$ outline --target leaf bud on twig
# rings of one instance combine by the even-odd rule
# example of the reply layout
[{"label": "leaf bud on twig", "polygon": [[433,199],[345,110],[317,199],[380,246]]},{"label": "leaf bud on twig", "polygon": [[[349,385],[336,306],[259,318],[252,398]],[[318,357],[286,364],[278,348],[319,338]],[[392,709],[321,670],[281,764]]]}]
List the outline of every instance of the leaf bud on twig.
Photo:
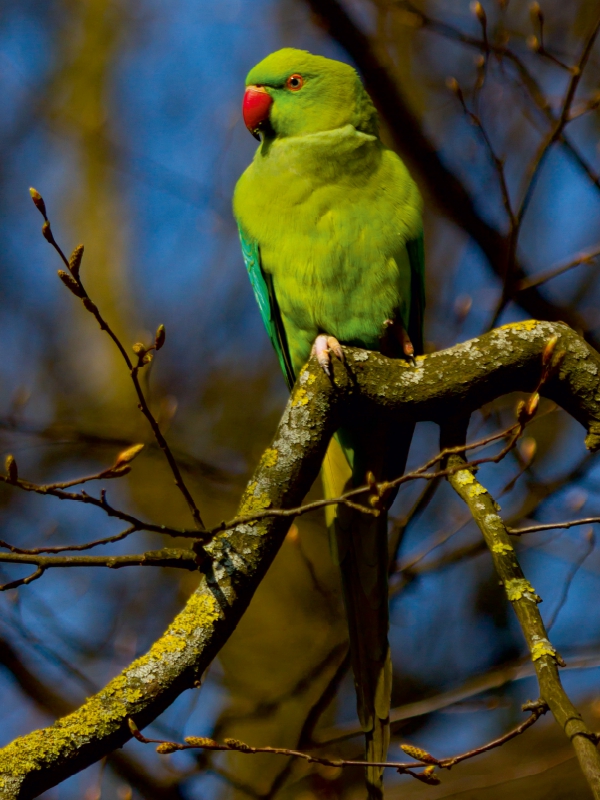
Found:
[{"label": "leaf bud on twig", "polygon": [[193,747],[205,747],[210,748],[219,747],[218,742],[210,738],[206,737],[188,736],[190,737],[185,737],[184,741],[189,745]]},{"label": "leaf bud on twig", "polygon": [[537,24],[542,25],[544,20],[543,14],[541,10],[540,6],[538,2],[532,2],[529,7],[529,12],[531,21],[533,25]]},{"label": "leaf bud on twig", "polygon": [[479,21],[483,24],[486,22],[486,14],[481,2],[471,2],[470,7],[471,12],[476,16]]},{"label": "leaf bud on twig", "polygon": [[537,448],[537,444],[536,440],[532,437],[527,437],[522,440],[519,450],[524,462],[528,465],[531,463],[535,455]]},{"label": "leaf bud on twig", "polygon": [[245,743],[239,740],[232,738],[226,738],[223,740],[225,745],[231,749],[242,751],[248,751],[252,749]]},{"label": "leaf bud on twig", "polygon": [[438,759],[436,759],[424,749],[408,744],[400,744],[400,749],[405,753],[416,760],[425,763],[434,765],[439,763]]},{"label": "leaf bud on twig", "polygon": [[153,358],[153,354],[149,352],[146,352],[142,358],[142,364],[148,364],[152,362]]},{"label": "leaf bud on twig", "polygon": [[46,210],[45,203],[40,193],[34,188],[30,187],[29,191],[34,204],[43,216],[46,221],[47,219],[47,215]]},{"label": "leaf bud on twig", "polygon": [[181,746],[175,743],[169,742],[165,742],[158,745],[155,751],[160,754],[170,754],[177,751],[181,749]]},{"label": "leaf bud on twig", "polygon": [[11,482],[16,482],[18,479],[18,469],[16,461],[13,455],[9,454],[6,458],[5,463],[5,467],[8,479]]},{"label": "leaf bud on twig", "polygon": [[428,766],[419,774],[413,773],[414,777],[429,785],[439,785],[441,782],[438,776],[434,774],[435,766]]},{"label": "leaf bud on twig", "polygon": [[119,468],[131,463],[139,454],[145,445],[143,444],[135,444],[118,454],[118,455],[112,468]]},{"label": "leaf bud on twig", "polygon": [[45,239],[51,244],[54,240],[49,221],[47,220],[43,223],[42,230],[42,234]]},{"label": "leaf bud on twig", "polygon": [[545,346],[542,356],[542,363],[543,367],[547,367],[550,363],[558,340],[558,336],[552,336],[548,341]]},{"label": "leaf bud on twig", "polygon": [[76,246],[71,255],[69,259],[69,268],[73,276],[77,279],[79,276],[80,267],[84,250],[84,245],[81,244]]},{"label": "leaf bud on twig", "polygon": [[526,46],[532,51],[536,53],[540,51],[540,43],[538,37],[534,35],[529,35],[526,40]]},{"label": "leaf bud on twig", "polygon": [[127,718],[127,721],[130,732],[135,736],[140,733],[139,729],[135,722],[131,718]]},{"label": "leaf bud on twig", "polygon": [[161,349],[165,342],[166,334],[165,327],[162,323],[157,329],[155,337],[155,348],[157,351]]},{"label": "leaf bud on twig", "polygon": [[451,92],[455,95],[463,107],[465,107],[465,103],[463,93],[461,88],[456,78],[452,77],[448,77],[446,80],[446,85]]},{"label": "leaf bud on twig", "polygon": [[86,298],[85,292],[78,282],[70,275],[63,270],[58,270],[58,275],[61,280],[66,287],[76,296],[81,299]]},{"label": "leaf bud on twig", "polygon": [[136,342],[132,347],[133,352],[137,355],[142,355],[146,352],[146,348],[144,344],[139,342]]}]

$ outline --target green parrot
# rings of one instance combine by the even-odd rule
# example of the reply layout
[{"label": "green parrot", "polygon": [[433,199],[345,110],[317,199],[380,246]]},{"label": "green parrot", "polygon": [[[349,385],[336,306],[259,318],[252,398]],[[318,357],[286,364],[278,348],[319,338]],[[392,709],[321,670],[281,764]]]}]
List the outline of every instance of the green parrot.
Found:
[{"label": "green parrot", "polygon": [[[424,259],[421,197],[402,160],[379,139],[377,113],[355,70],[347,64],[287,47],[264,58],[247,76],[243,107],[244,122],[260,143],[253,160],[236,185],[233,202],[244,259],[265,326],[290,390],[312,351],[328,375],[332,356],[344,360],[343,343],[410,360],[421,353],[424,304]],[[344,507],[329,506],[326,515],[341,570],[359,717],[365,735],[367,761],[386,761],[389,739],[391,668],[389,645],[387,511],[394,497],[387,496],[385,513],[375,517]],[[336,497],[353,485],[363,485],[368,471],[379,481],[397,477],[404,469],[414,428],[380,416],[339,431],[331,442],[321,471],[326,497]],[[383,768],[373,767],[365,769],[369,800],[382,798]]]}]

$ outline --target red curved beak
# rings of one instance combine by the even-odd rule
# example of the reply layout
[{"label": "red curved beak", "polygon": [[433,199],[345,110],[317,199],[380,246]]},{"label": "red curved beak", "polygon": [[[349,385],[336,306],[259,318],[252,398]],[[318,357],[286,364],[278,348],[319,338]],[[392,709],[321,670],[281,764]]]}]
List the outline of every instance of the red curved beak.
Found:
[{"label": "red curved beak", "polygon": [[262,86],[251,85],[247,87],[244,95],[242,108],[245,125],[255,138],[261,140],[257,132],[261,124],[268,119],[271,106],[273,101],[272,98]]}]

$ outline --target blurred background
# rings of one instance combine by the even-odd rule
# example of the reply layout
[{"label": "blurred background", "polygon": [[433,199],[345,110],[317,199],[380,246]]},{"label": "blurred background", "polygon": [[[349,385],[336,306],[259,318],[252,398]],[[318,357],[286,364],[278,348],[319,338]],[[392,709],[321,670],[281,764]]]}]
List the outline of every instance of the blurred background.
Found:
[{"label": "blurred background", "polygon": [[[110,341],[56,277],[59,259],[39,234],[41,220],[28,195],[30,184],[44,195],[56,237],[66,251],[85,243],[82,273],[87,290],[125,343],[150,342],[159,323],[166,325],[167,343],[144,374],[144,386],[208,524],[233,516],[242,489],[272,435],[286,400],[286,390],[246,277],[230,207],[232,189],[257,145],[240,120],[245,73],[269,52],[284,46],[296,46],[371,69],[367,87],[375,95],[381,66],[395,95],[384,86],[382,136],[404,156],[424,193],[427,266],[426,340],[429,352],[478,335],[491,325],[536,316],[567,320],[597,346],[600,336],[598,270],[592,259],[501,306],[503,254],[509,227],[499,178],[481,132],[466,115],[447,78],[456,77],[467,105],[480,118],[497,158],[504,160],[507,191],[517,209],[532,158],[560,110],[570,75],[599,12],[597,2],[543,0],[543,20],[521,0],[485,0],[485,26],[466,0],[398,2],[387,0],[218,0],[4,0],[0,10],[0,237],[0,436],[2,456],[14,454],[22,477],[37,481],[64,480],[105,468],[130,443],[148,443],[129,476],[106,484],[111,502],[153,522],[190,526],[187,509],[138,409],[126,370]],[[423,486],[409,484],[399,493],[391,536],[394,759],[401,740],[447,757],[497,736],[523,720],[520,703],[538,697],[518,627],[467,512],[445,483],[423,497]],[[180,740],[185,735],[235,736],[254,745],[309,746],[356,730],[356,715],[339,584],[321,513],[296,524],[238,628],[199,689],[183,694],[146,733]],[[66,713],[107,682],[158,637],[195,587],[196,575],[174,569],[53,569],[33,584],[0,594],[0,745]],[[362,771],[323,768],[267,757],[179,754],[165,757],[135,742],[43,795],[49,800],[361,798]],[[597,248],[600,208],[597,93],[600,51],[595,47],[570,110],[575,118],[543,163],[518,238],[519,279],[544,278],[545,271]],[[542,613],[569,668],[562,672],[565,685],[593,728],[600,727],[600,558],[591,526],[522,536],[517,545],[525,573],[543,598]],[[581,427],[545,401],[517,451],[479,473],[513,526],[600,514],[597,460],[586,454]],[[568,742],[549,717],[511,744],[442,775],[439,788],[389,774],[387,798],[589,798]],[[77,543],[116,533],[119,526],[94,509],[22,493],[0,484],[0,538],[22,548]],[[473,416],[471,436],[482,436],[512,424],[517,397],[509,396]],[[424,423],[415,436],[409,464],[417,466],[437,451],[437,428]],[[139,552],[167,545],[158,535],[137,533],[109,552]],[[360,757],[363,743],[357,736],[323,746],[323,754]],[[0,564],[2,584],[28,573]]]}]

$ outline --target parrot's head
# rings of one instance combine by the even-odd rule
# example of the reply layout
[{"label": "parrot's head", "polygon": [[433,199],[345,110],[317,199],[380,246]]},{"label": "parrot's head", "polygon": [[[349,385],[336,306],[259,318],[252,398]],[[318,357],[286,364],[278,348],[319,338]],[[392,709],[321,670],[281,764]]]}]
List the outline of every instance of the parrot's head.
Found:
[{"label": "parrot's head", "polygon": [[272,53],[251,70],[246,79],[246,90],[243,103],[243,115],[246,126],[257,139],[260,131],[266,137],[279,137],[298,136],[336,129],[350,124],[362,132],[377,135],[377,116],[376,111],[355,70],[349,65],[293,48],[285,48]]}]

